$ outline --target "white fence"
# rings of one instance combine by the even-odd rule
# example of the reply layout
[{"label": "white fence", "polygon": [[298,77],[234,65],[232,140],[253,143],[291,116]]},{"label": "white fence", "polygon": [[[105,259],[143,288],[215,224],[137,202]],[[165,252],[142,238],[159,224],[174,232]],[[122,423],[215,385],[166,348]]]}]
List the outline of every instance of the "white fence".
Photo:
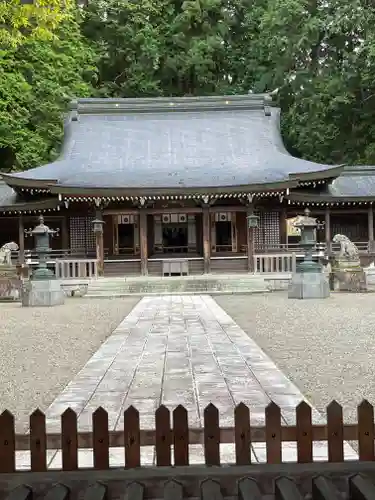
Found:
[{"label": "white fence", "polygon": [[92,279],[98,277],[97,263],[97,259],[57,259],[55,262],[55,274],[57,278],[62,279]]},{"label": "white fence", "polygon": [[254,255],[254,273],[290,273],[295,272],[296,266],[296,253],[276,253],[274,254],[260,254]]}]

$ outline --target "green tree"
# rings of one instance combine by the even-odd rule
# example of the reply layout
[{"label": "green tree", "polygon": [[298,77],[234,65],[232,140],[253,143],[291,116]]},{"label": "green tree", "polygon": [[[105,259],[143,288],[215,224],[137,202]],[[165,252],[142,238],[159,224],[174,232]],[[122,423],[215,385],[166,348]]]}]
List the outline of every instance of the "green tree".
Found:
[{"label": "green tree", "polygon": [[67,102],[78,96],[90,96],[92,91],[91,83],[95,77],[96,71],[94,55],[82,37],[77,20],[72,17],[62,23],[53,39],[46,40],[28,39],[16,50],[4,52],[0,61],[0,164],[4,170],[18,169],[22,170],[45,163],[56,158],[59,144],[63,135],[63,120]]},{"label": "green tree", "polygon": [[364,0],[351,0],[347,2],[333,1],[328,3],[320,0],[270,0],[260,23],[260,31],[268,34],[259,42],[259,52],[267,57],[267,67],[272,69],[265,80],[264,90],[279,89],[278,101],[283,111],[283,134],[292,152],[312,160],[332,163],[375,162],[372,145],[374,141],[373,129],[374,117],[374,87],[371,76],[374,72],[374,55],[375,39],[374,35],[375,9],[373,5]]},{"label": "green tree", "polygon": [[155,0],[145,0],[141,2],[137,2],[118,0],[93,0],[89,5],[85,13],[85,18],[82,28],[82,32],[91,43],[99,58],[98,63],[99,77],[97,83],[97,94],[105,96],[121,96],[132,97],[161,95],[159,76],[160,59],[164,48],[163,44],[160,10],[162,3]]},{"label": "green tree", "polygon": [[227,3],[222,0],[175,0],[167,12],[167,20],[164,24],[164,50],[161,62],[161,82],[163,90],[166,95],[191,95],[218,94],[222,93],[229,83],[227,79],[228,75],[227,57],[229,28],[231,21],[230,13],[227,7]]},{"label": "green tree", "polygon": [[230,20],[224,0],[146,0],[142,2],[115,0],[94,0],[89,3],[83,26],[83,34],[94,43],[95,49],[100,56],[98,89],[101,95],[131,97],[165,95],[209,94],[221,92],[226,80],[226,38],[229,32],[228,28]]},{"label": "green tree", "polygon": [[15,47],[24,41],[27,37],[43,39],[51,38],[54,31],[62,21],[70,15],[75,4],[74,0],[36,0],[29,4],[21,3],[21,0],[0,0],[0,46],[6,47],[11,46]]}]

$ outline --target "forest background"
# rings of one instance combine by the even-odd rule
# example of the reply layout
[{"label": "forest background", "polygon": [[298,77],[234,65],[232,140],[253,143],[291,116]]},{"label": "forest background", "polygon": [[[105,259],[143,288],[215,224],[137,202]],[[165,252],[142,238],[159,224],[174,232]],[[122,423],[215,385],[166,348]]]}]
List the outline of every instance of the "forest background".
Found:
[{"label": "forest background", "polygon": [[212,95],[271,92],[276,103],[282,110],[282,134],[288,150],[294,155],[323,163],[375,164],[375,3],[368,0],[206,0],[89,0],[89,5],[81,9],[73,0],[35,0],[33,5],[21,5],[21,0],[0,0],[0,171],[24,170],[51,161],[57,157],[63,134],[63,121],[69,101],[77,97],[124,97]]}]

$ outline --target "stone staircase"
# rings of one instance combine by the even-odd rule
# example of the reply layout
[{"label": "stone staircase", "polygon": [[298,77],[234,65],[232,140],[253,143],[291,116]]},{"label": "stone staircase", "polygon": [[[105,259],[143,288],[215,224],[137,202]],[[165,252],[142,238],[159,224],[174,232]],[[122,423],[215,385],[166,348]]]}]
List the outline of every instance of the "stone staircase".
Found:
[{"label": "stone staircase", "polygon": [[89,281],[88,290],[86,297],[119,297],[133,295],[137,295],[141,296],[148,295],[185,294],[230,294],[239,293],[243,294],[252,293],[264,293],[270,291],[270,287],[262,275],[245,274],[241,275],[213,275],[177,277],[156,277],[152,276],[122,277],[105,277]]}]

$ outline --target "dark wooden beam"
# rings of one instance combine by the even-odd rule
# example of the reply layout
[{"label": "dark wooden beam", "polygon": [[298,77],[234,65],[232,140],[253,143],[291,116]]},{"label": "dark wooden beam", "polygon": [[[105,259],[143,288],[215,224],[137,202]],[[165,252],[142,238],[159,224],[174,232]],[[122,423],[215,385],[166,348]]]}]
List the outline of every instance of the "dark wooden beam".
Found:
[{"label": "dark wooden beam", "polygon": [[208,205],[205,205],[202,212],[203,216],[203,246],[204,268],[204,273],[206,274],[210,273],[210,260],[211,250],[210,233],[211,229],[210,222],[210,210]]},{"label": "dark wooden beam", "polygon": [[140,245],[141,267],[141,275],[148,275],[148,250],[147,227],[147,213],[145,209],[140,209],[139,214],[139,233]]}]

